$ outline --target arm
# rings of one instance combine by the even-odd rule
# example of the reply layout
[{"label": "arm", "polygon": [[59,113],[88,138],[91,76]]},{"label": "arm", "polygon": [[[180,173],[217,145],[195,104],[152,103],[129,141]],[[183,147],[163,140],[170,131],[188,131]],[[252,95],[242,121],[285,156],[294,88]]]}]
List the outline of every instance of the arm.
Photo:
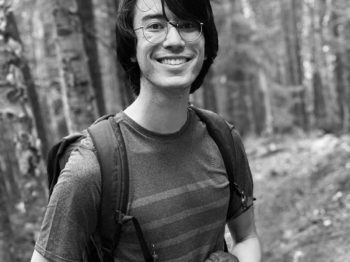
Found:
[{"label": "arm", "polygon": [[[238,257],[240,262],[261,262],[261,246],[256,231],[254,213],[254,207],[251,202],[254,200],[253,193],[253,180],[248,160],[241,137],[240,136],[236,129],[232,129],[232,136],[235,142],[237,169],[235,175],[235,179],[240,186],[244,191],[250,203],[248,203],[249,208],[241,213],[234,213],[233,217],[227,221],[227,225],[230,231],[232,237],[235,243],[235,245],[231,251],[231,253]],[[241,203],[241,199],[233,194],[232,197],[235,197],[231,203]],[[240,210],[245,207],[239,206]],[[237,211],[237,207],[232,209]]]},{"label": "arm", "polygon": [[253,206],[246,211],[237,217],[228,221],[227,224],[235,244],[232,250],[231,249],[229,254],[222,251],[218,251],[211,254],[210,256],[205,262],[261,262],[261,249],[260,242],[258,238],[255,226]]},{"label": "arm", "polygon": [[228,222],[228,227],[234,240],[236,244],[231,251],[239,260],[241,262],[261,262],[261,247],[259,239],[256,230],[254,216],[254,210],[252,206],[245,212],[236,218],[232,219]]},{"label": "arm", "polygon": [[100,176],[98,163],[93,151],[82,146],[73,151],[69,159],[59,177],[47,206],[38,238],[36,239],[35,248],[32,258],[32,262],[55,261],[80,261],[81,257],[85,250],[86,244],[90,236],[95,230],[97,224],[100,199]]},{"label": "arm", "polygon": [[227,220],[227,224],[235,244],[229,254],[222,251],[214,252],[210,256],[205,262],[261,262],[261,247],[256,230],[254,216],[254,209],[252,205],[253,197],[253,181],[247,157],[241,137],[234,127],[232,130],[232,136],[234,140],[236,155],[236,168],[235,179],[237,183],[245,193],[249,203],[248,204],[249,207],[246,211],[242,204],[240,196],[237,194],[231,194],[231,205],[229,208],[229,216],[234,218]]}]

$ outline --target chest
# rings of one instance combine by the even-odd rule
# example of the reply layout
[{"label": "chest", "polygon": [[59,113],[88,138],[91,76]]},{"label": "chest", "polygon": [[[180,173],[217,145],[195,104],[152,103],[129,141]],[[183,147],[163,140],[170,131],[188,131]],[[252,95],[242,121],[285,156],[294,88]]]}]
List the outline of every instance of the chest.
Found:
[{"label": "chest", "polygon": [[[200,139],[193,138],[185,140],[156,142],[135,138],[129,138],[127,149],[130,175],[129,214],[137,218],[143,231],[149,246],[154,246],[162,261],[172,260],[176,258],[189,256],[188,259],[178,261],[203,261],[207,255],[215,250],[222,241],[229,199],[229,184],[221,155],[214,141],[205,136]],[[140,251],[136,233],[131,223],[127,223],[124,227],[120,252],[126,257],[142,256]]]}]

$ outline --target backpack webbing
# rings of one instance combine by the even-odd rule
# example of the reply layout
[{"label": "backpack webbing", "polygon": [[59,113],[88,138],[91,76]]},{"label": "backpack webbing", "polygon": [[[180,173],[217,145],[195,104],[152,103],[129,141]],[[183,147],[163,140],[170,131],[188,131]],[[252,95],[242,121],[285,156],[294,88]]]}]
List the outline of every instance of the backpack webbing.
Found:
[{"label": "backpack webbing", "polygon": [[[238,185],[235,181],[236,167],[235,163],[237,158],[236,153],[234,141],[231,133],[233,126],[230,128],[227,122],[221,117],[217,114],[213,112],[203,109],[192,106],[189,107],[195,111],[199,118],[206,124],[209,135],[211,136],[217,145],[222,156],[226,170],[228,179],[229,180],[230,194],[234,192],[240,196],[243,208],[247,208],[248,204],[247,202],[248,200],[244,192]],[[227,216],[228,220],[232,214],[228,211]],[[230,198],[229,206],[231,206],[232,197]]]},{"label": "backpack webbing", "polygon": [[[121,132],[119,123],[112,116],[108,120],[98,122],[87,129],[94,143],[97,153],[97,157],[100,165],[102,185],[101,192],[101,207],[99,224],[102,258],[103,262],[114,262],[114,251],[118,243],[120,238],[123,219],[126,214],[127,210],[129,191],[129,174],[127,156],[124,139]],[[140,226],[136,218],[131,217],[134,224],[144,257],[146,262],[152,262],[153,260],[146,243]]]},{"label": "backpack webbing", "polygon": [[82,135],[80,134],[72,134],[72,135],[65,137],[58,143],[53,146],[49,152],[47,158],[47,167],[49,196],[51,196],[53,189],[56,184],[62,168],[61,168],[67,161],[70,154],[73,149],[75,144],[81,139]]}]

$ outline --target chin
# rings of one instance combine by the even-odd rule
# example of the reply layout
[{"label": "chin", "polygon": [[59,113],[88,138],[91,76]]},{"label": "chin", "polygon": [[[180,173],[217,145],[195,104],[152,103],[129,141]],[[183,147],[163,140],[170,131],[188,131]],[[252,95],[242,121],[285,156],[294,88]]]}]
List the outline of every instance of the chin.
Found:
[{"label": "chin", "polygon": [[181,76],[177,77],[171,77],[158,81],[158,86],[168,89],[187,89],[189,90],[191,86],[195,79],[185,77]]}]

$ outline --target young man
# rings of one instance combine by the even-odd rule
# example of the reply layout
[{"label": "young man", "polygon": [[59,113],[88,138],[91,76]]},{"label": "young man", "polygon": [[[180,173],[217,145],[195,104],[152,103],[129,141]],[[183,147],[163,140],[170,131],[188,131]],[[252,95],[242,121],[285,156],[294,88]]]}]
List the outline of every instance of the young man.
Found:
[{"label": "young man", "polygon": [[[130,176],[130,192],[128,212],[139,220],[147,242],[157,251],[158,261],[193,261],[197,262],[224,261],[257,262],[261,260],[261,250],[255,227],[253,206],[241,207],[240,199],[232,201],[229,207],[230,190],[225,168],[219,149],[208,133],[205,125],[189,107],[189,94],[199,88],[217,53],[217,34],[209,0],[121,0],[117,24],[118,57],[132,83],[137,99],[123,112],[116,115],[115,120],[119,122],[126,145]],[[101,188],[101,175],[91,138],[87,135],[78,148],[73,151],[65,168],[62,172],[50,200],[31,262],[52,261],[80,261],[87,240],[97,227]],[[115,253],[115,261],[143,261],[141,249],[132,223],[126,222],[123,226],[121,237]],[[237,146],[238,183],[242,185],[248,197],[252,198],[252,179],[243,146],[235,130],[232,134]],[[224,253],[223,237],[226,222],[236,245],[230,253]],[[226,221],[228,211],[231,219]]]}]

